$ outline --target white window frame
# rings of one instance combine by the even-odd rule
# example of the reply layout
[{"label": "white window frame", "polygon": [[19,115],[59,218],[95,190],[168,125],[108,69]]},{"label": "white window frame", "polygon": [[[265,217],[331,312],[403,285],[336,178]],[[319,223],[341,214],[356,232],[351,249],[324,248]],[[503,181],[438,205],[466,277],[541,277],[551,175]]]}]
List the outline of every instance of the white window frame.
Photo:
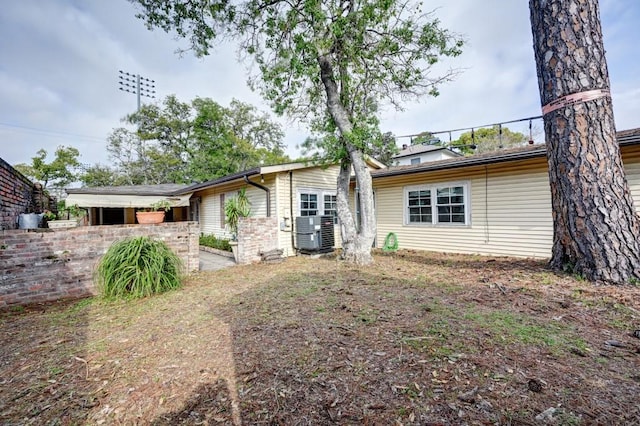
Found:
[{"label": "white window frame", "polygon": [[[306,188],[301,188],[297,190],[296,204],[297,216],[301,216],[301,202],[302,204],[301,196],[304,194],[312,194],[317,196],[317,211],[319,216],[324,216],[325,207],[324,196],[329,195],[335,196],[337,195],[335,190],[310,189]],[[336,206],[336,213],[337,211],[337,204]],[[337,221],[337,214],[336,219]]]},{"label": "white window frame", "polygon": [[[441,182],[429,184],[407,186],[403,188],[403,222],[404,226],[419,227],[471,227],[471,212],[470,185],[469,181],[456,181],[454,182]],[[463,187],[464,223],[446,222],[439,222],[437,208],[437,189],[450,188],[452,187]],[[431,200],[432,222],[413,223],[409,221],[409,192],[429,190],[431,195]]]}]

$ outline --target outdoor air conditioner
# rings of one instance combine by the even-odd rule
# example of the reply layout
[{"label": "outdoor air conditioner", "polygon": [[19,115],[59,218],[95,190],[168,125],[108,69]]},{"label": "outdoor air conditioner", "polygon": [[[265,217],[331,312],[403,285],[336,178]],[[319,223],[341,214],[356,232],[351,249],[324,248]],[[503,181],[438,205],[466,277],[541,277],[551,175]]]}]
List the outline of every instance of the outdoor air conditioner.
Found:
[{"label": "outdoor air conditioner", "polygon": [[323,253],[332,251],[334,244],[334,227],[333,216],[301,216],[296,218],[296,230],[297,248],[300,252],[307,253]]}]

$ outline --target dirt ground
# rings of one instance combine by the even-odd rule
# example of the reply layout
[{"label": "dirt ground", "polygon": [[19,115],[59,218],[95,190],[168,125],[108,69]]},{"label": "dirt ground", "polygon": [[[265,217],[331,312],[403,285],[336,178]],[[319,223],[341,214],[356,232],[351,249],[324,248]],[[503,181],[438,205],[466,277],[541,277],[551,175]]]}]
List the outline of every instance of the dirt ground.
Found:
[{"label": "dirt ground", "polygon": [[592,425],[640,425],[640,339],[633,334],[640,326],[640,287],[597,287],[574,276],[552,274],[541,261],[401,251],[393,255],[377,254],[374,266],[357,268],[330,258],[291,258],[280,264],[240,266],[191,276],[182,290],[143,300],[128,302],[105,302],[98,299],[14,308],[0,312],[0,425],[134,424],[409,425]]}]

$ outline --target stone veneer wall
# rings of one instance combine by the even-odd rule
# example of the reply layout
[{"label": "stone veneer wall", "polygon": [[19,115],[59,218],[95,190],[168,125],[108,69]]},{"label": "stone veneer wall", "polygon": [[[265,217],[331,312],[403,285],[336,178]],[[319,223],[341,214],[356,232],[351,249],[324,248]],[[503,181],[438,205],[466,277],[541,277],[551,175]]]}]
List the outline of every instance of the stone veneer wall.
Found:
[{"label": "stone veneer wall", "polygon": [[238,252],[237,259],[237,264],[246,264],[259,261],[262,259],[259,253],[277,248],[278,242],[278,225],[277,218],[273,217],[249,217],[240,219],[238,225],[238,244],[237,248]]},{"label": "stone veneer wall", "polygon": [[41,230],[37,231],[15,230],[0,231],[0,308],[8,305],[25,304],[83,297],[95,294],[92,276],[96,263],[113,242],[128,237],[147,235],[164,241],[183,261],[187,272],[197,271],[199,267],[198,222],[177,222],[152,225],[127,225],[85,226],[55,231]]}]

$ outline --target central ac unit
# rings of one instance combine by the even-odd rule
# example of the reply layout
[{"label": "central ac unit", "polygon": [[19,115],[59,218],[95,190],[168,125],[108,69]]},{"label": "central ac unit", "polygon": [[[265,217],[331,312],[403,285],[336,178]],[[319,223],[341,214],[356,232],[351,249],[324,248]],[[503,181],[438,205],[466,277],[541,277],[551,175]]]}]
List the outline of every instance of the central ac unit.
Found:
[{"label": "central ac unit", "polygon": [[323,253],[333,251],[334,241],[334,227],[333,216],[301,216],[296,218],[296,227],[297,249],[304,253]]}]

